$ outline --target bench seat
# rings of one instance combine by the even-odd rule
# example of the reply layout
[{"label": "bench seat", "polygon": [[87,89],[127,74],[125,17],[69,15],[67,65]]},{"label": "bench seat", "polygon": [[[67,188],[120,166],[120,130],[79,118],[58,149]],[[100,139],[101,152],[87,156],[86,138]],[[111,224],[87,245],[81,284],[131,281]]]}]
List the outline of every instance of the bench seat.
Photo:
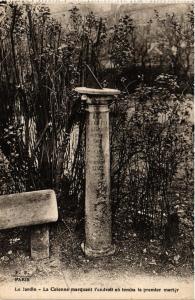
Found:
[{"label": "bench seat", "polygon": [[40,259],[45,258],[49,256],[49,228],[46,224],[57,221],[58,217],[58,212],[56,196],[54,190],[40,190],[38,191],[27,192],[0,196],[0,228],[1,230],[23,226],[32,226],[31,231],[31,254],[32,258],[36,259]]}]

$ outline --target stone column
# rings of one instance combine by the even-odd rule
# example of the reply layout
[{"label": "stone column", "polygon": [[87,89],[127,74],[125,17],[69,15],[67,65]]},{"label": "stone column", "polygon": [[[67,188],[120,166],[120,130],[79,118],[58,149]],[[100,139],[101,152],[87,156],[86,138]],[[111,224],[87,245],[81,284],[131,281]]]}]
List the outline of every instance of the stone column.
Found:
[{"label": "stone column", "polygon": [[112,244],[111,217],[110,188],[110,153],[109,130],[109,106],[112,102],[113,96],[119,94],[119,90],[107,89],[94,89],[81,87],[83,88],[77,88],[76,91],[82,94],[82,98],[86,103],[86,161],[85,172],[86,176],[85,193],[85,241],[82,245],[82,249],[87,256],[95,257],[113,254],[115,249]]}]

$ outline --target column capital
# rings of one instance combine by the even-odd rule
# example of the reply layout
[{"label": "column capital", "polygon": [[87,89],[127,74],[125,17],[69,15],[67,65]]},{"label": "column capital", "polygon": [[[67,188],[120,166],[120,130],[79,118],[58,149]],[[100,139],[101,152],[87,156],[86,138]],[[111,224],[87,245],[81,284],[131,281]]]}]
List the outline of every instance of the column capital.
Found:
[{"label": "column capital", "polygon": [[106,105],[110,104],[113,100],[113,97],[116,95],[120,94],[120,91],[116,89],[102,88],[104,89],[98,89],[83,87],[78,87],[74,89],[80,94],[82,95],[82,99],[84,102],[85,100],[87,105],[99,106]]}]

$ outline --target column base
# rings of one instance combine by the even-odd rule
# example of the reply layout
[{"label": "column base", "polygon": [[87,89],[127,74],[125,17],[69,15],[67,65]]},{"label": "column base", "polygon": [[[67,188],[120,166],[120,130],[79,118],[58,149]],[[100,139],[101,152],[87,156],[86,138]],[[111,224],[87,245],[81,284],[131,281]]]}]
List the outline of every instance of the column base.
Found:
[{"label": "column base", "polygon": [[82,242],[81,247],[85,255],[89,257],[99,257],[112,255],[114,254],[116,249],[115,245],[112,245],[108,248],[99,250],[95,250],[91,248],[86,246],[84,242]]}]

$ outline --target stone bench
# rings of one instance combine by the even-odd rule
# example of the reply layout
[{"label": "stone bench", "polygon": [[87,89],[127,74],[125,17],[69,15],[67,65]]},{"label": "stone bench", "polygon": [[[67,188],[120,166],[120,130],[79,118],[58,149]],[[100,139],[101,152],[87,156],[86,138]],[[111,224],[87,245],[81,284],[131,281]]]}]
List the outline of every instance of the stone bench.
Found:
[{"label": "stone bench", "polygon": [[34,259],[41,259],[49,257],[49,228],[47,223],[53,222],[57,221],[58,217],[58,213],[56,197],[54,190],[38,190],[40,191],[27,192],[0,196],[0,230],[1,230],[23,226],[31,226],[31,257]]}]

